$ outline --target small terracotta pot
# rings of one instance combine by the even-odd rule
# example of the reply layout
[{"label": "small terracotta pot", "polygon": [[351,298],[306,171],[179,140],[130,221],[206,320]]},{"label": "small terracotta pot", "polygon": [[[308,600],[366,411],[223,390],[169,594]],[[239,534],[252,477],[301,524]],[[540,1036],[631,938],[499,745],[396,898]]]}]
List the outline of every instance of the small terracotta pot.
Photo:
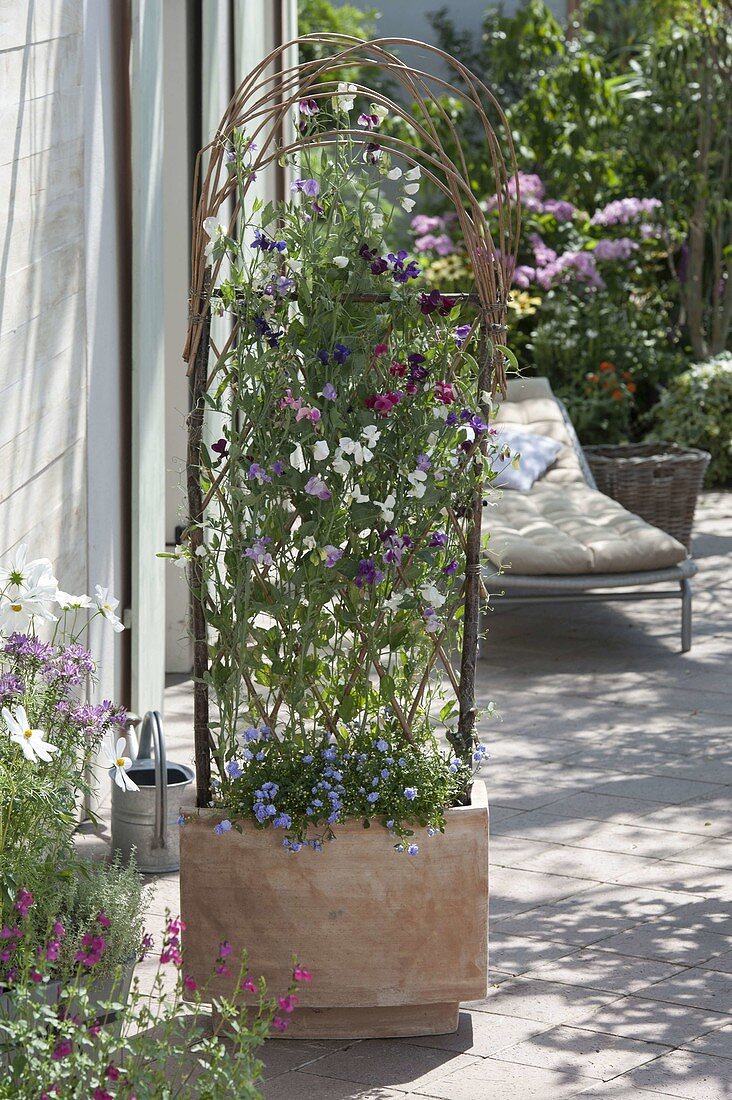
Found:
[{"label": "small terracotta pot", "polygon": [[293,854],[282,846],[282,831],[245,824],[243,830],[214,835],[213,827],[223,815],[203,811],[183,827],[181,839],[181,913],[187,925],[183,941],[185,968],[214,997],[231,991],[231,980],[210,977],[221,941],[228,940],[236,953],[247,948],[252,976],[265,975],[270,996],[284,994],[291,978],[293,957],[312,973],[313,981],[300,987],[301,1004],[293,1014],[285,1037],[377,1037],[443,1034],[457,1030],[459,1001],[483,998],[487,993],[488,809],[484,783],[475,782],[470,806],[447,810],[446,833],[427,838],[425,830],[417,830],[418,856],[394,852],[394,840],[381,825],[366,829],[355,820],[336,827],[336,839],[317,853],[308,848]]}]

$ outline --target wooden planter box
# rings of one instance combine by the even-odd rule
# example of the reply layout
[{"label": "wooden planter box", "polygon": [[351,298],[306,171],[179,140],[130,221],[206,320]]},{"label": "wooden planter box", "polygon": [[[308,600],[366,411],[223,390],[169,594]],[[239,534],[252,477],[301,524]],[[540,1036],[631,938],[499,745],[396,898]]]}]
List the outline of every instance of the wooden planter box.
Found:
[{"label": "wooden planter box", "polygon": [[[380,825],[366,829],[354,821],[336,827],[337,838],[319,853],[308,849],[292,854],[282,847],[282,831],[245,825],[242,833],[213,834],[213,825],[223,816],[205,813],[184,825],[181,838],[181,914],[187,926],[183,940],[185,970],[202,985],[209,980],[221,941],[228,940],[236,953],[248,949],[252,976],[264,975],[271,995],[284,993],[290,981],[293,956],[314,975],[312,982],[301,988],[301,1005],[294,1013],[285,1037],[397,1037],[448,1033],[457,1030],[459,1001],[483,998],[487,993],[488,809],[484,783],[474,783],[471,806],[449,809],[445,835],[414,835],[420,849],[416,858],[394,852],[394,840]],[[231,990],[228,979],[218,978],[208,986],[213,997]]]}]

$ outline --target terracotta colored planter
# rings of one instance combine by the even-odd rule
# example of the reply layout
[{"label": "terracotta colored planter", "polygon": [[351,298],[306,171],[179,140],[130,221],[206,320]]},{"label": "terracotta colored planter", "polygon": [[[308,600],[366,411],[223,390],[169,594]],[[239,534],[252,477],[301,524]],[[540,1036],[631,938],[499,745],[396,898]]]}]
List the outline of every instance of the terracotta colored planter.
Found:
[{"label": "terracotta colored planter", "polygon": [[[393,839],[381,826],[365,829],[354,821],[337,827],[337,839],[319,853],[306,848],[294,855],[283,848],[281,831],[251,827],[217,836],[212,828],[220,817],[205,813],[183,826],[181,840],[181,912],[187,926],[183,941],[185,969],[202,984],[208,981],[221,941],[230,940],[235,953],[247,947],[252,975],[264,974],[271,995],[285,991],[290,981],[293,956],[313,974],[313,982],[301,989],[301,1005],[293,1015],[286,1037],[372,1037],[444,1034],[457,1029],[459,1001],[482,998],[487,993],[488,809],[484,783],[474,783],[471,806],[448,810],[446,834],[414,836],[421,849],[416,857],[395,853]],[[208,986],[213,996],[227,991],[227,979],[219,978]]]}]

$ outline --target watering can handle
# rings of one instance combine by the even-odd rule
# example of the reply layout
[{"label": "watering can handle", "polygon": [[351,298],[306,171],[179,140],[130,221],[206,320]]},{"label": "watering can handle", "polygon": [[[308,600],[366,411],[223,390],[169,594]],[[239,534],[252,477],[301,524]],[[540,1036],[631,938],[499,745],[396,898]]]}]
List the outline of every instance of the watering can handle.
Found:
[{"label": "watering can handle", "polygon": [[152,848],[166,848],[167,798],[167,759],[162,717],[158,711],[148,711],[143,720],[139,744],[138,760],[152,757],[154,744],[155,788],[156,786],[154,834]]}]

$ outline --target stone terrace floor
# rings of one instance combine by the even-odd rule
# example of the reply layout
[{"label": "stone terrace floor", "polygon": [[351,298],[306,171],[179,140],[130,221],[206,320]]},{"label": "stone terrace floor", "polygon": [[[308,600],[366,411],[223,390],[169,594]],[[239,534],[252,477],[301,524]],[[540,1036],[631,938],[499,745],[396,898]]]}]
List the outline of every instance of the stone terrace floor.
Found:
[{"label": "stone terrace floor", "polygon": [[[382,1100],[427,1097],[449,1100],[554,1100],[581,1095],[610,1100],[724,1100],[732,1095],[732,514],[732,495],[707,493],[699,510],[694,550],[701,571],[695,582],[694,647],[688,655],[679,654],[679,602],[501,608],[492,613],[480,678],[481,698],[495,700],[502,717],[482,729],[493,755],[485,771],[492,821],[490,991],[485,1000],[465,1006],[457,1035],[390,1041],[271,1041],[265,1051],[267,1100]],[[166,718],[171,757],[190,760],[190,684],[169,688]],[[177,912],[177,879],[170,875],[158,882],[154,913],[161,916],[166,904]]]}]

